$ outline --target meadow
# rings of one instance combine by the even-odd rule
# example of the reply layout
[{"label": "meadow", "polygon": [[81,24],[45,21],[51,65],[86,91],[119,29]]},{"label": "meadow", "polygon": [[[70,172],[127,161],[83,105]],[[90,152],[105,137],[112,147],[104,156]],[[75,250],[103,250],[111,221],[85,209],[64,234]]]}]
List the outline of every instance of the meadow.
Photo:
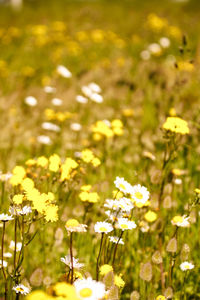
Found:
[{"label": "meadow", "polygon": [[135,300],[200,299],[199,252],[200,215],[199,211],[200,197],[200,42],[200,1],[177,1],[137,0],[105,1],[34,0],[26,1],[20,12],[0,3],[0,254],[0,299],[53,300],[109,300],[126,299]]}]

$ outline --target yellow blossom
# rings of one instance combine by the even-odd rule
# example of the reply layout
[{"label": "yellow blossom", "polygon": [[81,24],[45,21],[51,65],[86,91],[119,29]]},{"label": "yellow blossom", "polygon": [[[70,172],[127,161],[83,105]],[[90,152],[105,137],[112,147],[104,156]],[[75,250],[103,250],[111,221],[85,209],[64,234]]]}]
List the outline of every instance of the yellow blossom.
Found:
[{"label": "yellow blossom", "polygon": [[154,222],[157,218],[157,214],[154,212],[149,210],[144,216],[145,220],[149,222]]},{"label": "yellow blossom", "polygon": [[186,121],[178,117],[168,117],[166,121],[163,125],[163,129],[176,133],[179,133],[183,135],[188,134],[189,134],[189,130],[188,125]]}]

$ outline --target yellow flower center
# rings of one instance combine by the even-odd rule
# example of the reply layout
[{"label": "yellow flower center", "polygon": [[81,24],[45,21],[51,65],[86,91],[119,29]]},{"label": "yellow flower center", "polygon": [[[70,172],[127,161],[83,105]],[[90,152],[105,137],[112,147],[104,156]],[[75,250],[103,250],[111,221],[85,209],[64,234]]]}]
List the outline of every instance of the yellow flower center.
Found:
[{"label": "yellow flower center", "polygon": [[173,219],[174,223],[182,223],[183,221],[183,217],[181,216],[175,216]]},{"label": "yellow flower center", "polygon": [[22,288],[18,287],[17,286],[16,290],[22,292],[24,291]]},{"label": "yellow flower center", "polygon": [[137,193],[136,191],[135,196],[137,199],[142,199],[143,197],[142,193],[138,192]]},{"label": "yellow flower center", "polygon": [[128,225],[126,224],[121,224],[121,228],[124,229],[128,229]]},{"label": "yellow flower center", "polygon": [[107,230],[107,228],[105,227],[101,227],[98,229],[102,232],[108,231]]},{"label": "yellow flower center", "polygon": [[119,187],[125,190],[126,189],[124,185],[121,183],[120,182]]},{"label": "yellow flower center", "polygon": [[84,298],[90,297],[92,294],[92,290],[89,288],[83,288],[80,292],[80,296]]},{"label": "yellow flower center", "polygon": [[75,227],[79,226],[79,222],[77,220],[73,219],[69,219],[66,224],[66,227]]}]

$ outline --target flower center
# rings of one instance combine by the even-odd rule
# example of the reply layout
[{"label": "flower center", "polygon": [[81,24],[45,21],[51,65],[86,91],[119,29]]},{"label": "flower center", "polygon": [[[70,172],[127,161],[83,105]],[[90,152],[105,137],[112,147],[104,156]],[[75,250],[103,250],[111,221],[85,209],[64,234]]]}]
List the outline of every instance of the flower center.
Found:
[{"label": "flower center", "polygon": [[24,291],[22,288],[18,287],[17,286],[16,290],[22,292]]},{"label": "flower center", "polygon": [[102,232],[108,231],[107,230],[107,228],[105,227],[101,227],[98,229]]},{"label": "flower center", "polygon": [[174,217],[174,222],[177,223],[182,223],[183,221],[183,217],[179,216],[175,216],[177,217]]},{"label": "flower center", "polygon": [[92,290],[89,288],[83,288],[80,292],[80,296],[84,298],[90,297],[92,294]]},{"label": "flower center", "polygon": [[121,228],[124,229],[128,229],[128,225],[126,224],[121,224]]},{"label": "flower center", "polygon": [[124,185],[121,183],[120,182],[119,187],[125,190],[126,189]]},{"label": "flower center", "polygon": [[137,193],[136,191],[135,196],[137,199],[142,199],[143,197],[142,193],[138,192]]}]

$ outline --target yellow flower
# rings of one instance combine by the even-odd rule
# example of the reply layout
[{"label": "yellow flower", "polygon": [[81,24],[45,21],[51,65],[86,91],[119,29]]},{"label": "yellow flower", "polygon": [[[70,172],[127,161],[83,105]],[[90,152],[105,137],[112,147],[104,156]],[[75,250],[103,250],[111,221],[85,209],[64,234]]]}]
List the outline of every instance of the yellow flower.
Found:
[{"label": "yellow flower", "polygon": [[165,296],[161,295],[160,295],[156,297],[156,300],[166,300]]},{"label": "yellow flower", "polygon": [[31,190],[34,188],[34,184],[33,180],[29,178],[25,178],[21,183],[22,188],[26,191]]},{"label": "yellow flower", "polygon": [[82,191],[86,191],[86,192],[90,191],[90,190],[92,186],[90,185],[83,185],[81,188]]},{"label": "yellow flower", "polygon": [[188,134],[189,134],[189,130],[188,125],[186,121],[178,117],[168,117],[166,121],[163,125],[163,129],[176,133],[179,133],[183,135]]},{"label": "yellow flower", "polygon": [[130,117],[134,115],[134,110],[130,108],[127,108],[122,110],[122,114],[126,117]]},{"label": "yellow flower", "polygon": [[46,207],[45,212],[45,219],[48,223],[48,221],[54,222],[58,220],[58,206],[56,205],[50,205]]},{"label": "yellow flower", "polygon": [[10,179],[10,183],[14,186],[20,184],[25,176],[26,174],[26,172],[24,168],[20,166],[16,166],[13,170],[13,172],[12,170],[13,175]]},{"label": "yellow flower", "polygon": [[55,285],[53,288],[57,296],[65,297],[62,299],[71,300],[78,300],[80,299],[76,296],[76,292],[74,286],[71,285],[64,282],[60,282],[56,284]]},{"label": "yellow flower", "polygon": [[25,195],[19,194],[18,194],[14,196],[13,199],[14,204],[18,205],[22,203],[24,196]]},{"label": "yellow flower", "polygon": [[195,190],[195,194],[196,192],[199,196],[200,192],[200,189],[198,188],[196,188]]},{"label": "yellow flower", "polygon": [[95,168],[96,167],[98,166],[102,163],[101,162],[96,156],[91,162]]},{"label": "yellow flower", "polygon": [[122,288],[124,287],[125,283],[123,279],[121,278],[121,274],[119,275],[115,275],[114,278],[114,282],[117,287]]},{"label": "yellow flower", "polygon": [[108,264],[105,264],[101,266],[100,269],[100,274],[103,276],[112,271],[113,271],[113,267],[112,266]]},{"label": "yellow flower", "polygon": [[86,149],[81,152],[81,157],[84,162],[89,163],[92,161],[93,161],[94,157],[94,156],[93,152],[89,149]]},{"label": "yellow flower", "polygon": [[53,172],[57,172],[59,169],[61,161],[59,156],[56,154],[52,154],[54,155],[50,156],[49,161],[49,170]]},{"label": "yellow flower", "polygon": [[32,166],[36,164],[36,161],[33,159],[29,159],[24,163],[28,166]]},{"label": "yellow flower", "polygon": [[46,167],[48,164],[48,159],[46,157],[42,156],[38,158],[37,161],[37,166],[44,167]]},{"label": "yellow flower", "polygon": [[157,214],[156,213],[152,211],[148,211],[144,216],[145,220],[149,222],[154,222],[157,218]]}]

